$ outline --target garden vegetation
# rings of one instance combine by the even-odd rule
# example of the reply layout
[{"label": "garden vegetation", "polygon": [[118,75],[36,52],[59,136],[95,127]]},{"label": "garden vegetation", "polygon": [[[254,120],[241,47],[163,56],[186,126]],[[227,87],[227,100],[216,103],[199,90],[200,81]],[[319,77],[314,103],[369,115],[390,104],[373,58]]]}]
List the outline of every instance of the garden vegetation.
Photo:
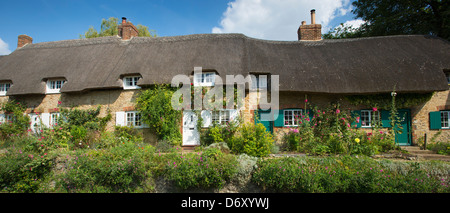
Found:
[{"label": "garden vegetation", "polygon": [[68,109],[60,108],[60,116],[57,123],[49,128],[42,125],[36,127],[36,132],[29,130],[29,118],[24,116],[25,108],[22,104],[12,101],[2,104],[2,111],[13,113],[10,119],[0,125],[0,191],[13,193],[60,192],[66,193],[81,192],[106,192],[119,193],[160,192],[160,183],[168,183],[174,187],[171,191],[210,190],[221,190],[232,184],[252,185],[251,190],[261,192],[355,192],[359,193],[402,192],[448,193],[450,163],[438,161],[407,162],[384,160],[376,160],[369,157],[374,154],[395,148],[388,133],[376,129],[371,134],[351,130],[352,119],[349,113],[331,108],[324,111],[314,110],[314,117],[307,122],[307,117],[302,119],[302,125],[286,134],[284,143],[287,150],[298,152],[310,153],[310,156],[273,158],[268,156],[275,151],[274,137],[262,124],[244,123],[240,120],[222,125],[216,124],[210,128],[201,130],[201,145],[195,152],[183,153],[179,144],[179,128],[171,124],[175,116],[162,113],[166,105],[150,106],[147,102],[170,101],[167,97],[171,90],[166,87],[156,87],[142,93],[138,100],[140,108],[153,112],[155,116],[144,121],[155,131],[160,133],[160,142],[153,146],[144,142],[141,132],[131,127],[115,127],[114,131],[105,131],[106,124],[111,118],[110,112],[100,118],[100,107],[83,110],[74,108]]}]

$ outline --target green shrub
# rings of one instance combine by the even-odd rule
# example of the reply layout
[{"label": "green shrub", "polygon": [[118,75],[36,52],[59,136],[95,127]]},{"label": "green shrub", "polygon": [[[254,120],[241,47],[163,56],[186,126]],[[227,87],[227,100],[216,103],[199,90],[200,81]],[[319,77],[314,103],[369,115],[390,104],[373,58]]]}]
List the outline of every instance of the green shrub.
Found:
[{"label": "green shrub", "polygon": [[427,145],[427,149],[431,150],[437,153],[438,154],[446,155],[450,155],[450,142],[436,142]]},{"label": "green shrub", "polygon": [[112,148],[107,151],[102,151],[92,150],[87,152],[82,150],[78,152],[74,157],[70,158],[66,161],[66,171],[58,181],[58,185],[61,190],[69,192],[133,192],[142,184],[146,177],[146,168],[143,160],[144,151],[149,148],[138,147],[133,142],[128,142]]},{"label": "green shrub", "polygon": [[255,125],[256,124],[250,123],[246,123],[240,126],[236,135],[231,141],[228,145],[233,152],[238,153],[244,153],[248,155],[258,157],[262,157],[267,156],[270,152],[272,148],[274,140],[273,136],[270,132],[266,131],[266,129],[263,124],[259,123]]},{"label": "green shrub", "polygon": [[126,126],[115,126],[114,135],[118,138],[124,138],[128,140],[133,141],[137,143],[139,143],[143,141],[143,137],[141,133],[135,128]]},{"label": "green shrub", "polygon": [[37,150],[33,147],[28,147],[28,150],[16,149],[10,149],[4,154],[0,156],[0,191],[11,192],[29,193],[36,192],[39,188],[42,181],[48,173],[49,174],[53,165],[54,157],[47,153],[40,145],[41,148]]},{"label": "green shrub", "polygon": [[145,90],[140,93],[136,99],[136,107],[142,115],[141,117],[142,121],[150,126],[155,132],[159,140],[166,140],[170,141],[174,145],[181,145],[181,134],[179,129],[179,125],[181,120],[181,111],[173,109],[171,102],[172,96],[176,88],[172,88],[167,85],[157,85],[150,89]]},{"label": "green shrub", "polygon": [[287,192],[342,193],[430,193],[435,192],[446,193],[450,192],[448,178],[443,178],[434,174],[427,168],[423,168],[417,163],[404,163],[400,166],[402,170],[392,169],[392,162],[386,161],[381,163],[372,159],[363,157],[357,158],[346,156],[343,157],[311,158],[306,157],[298,158],[289,158],[267,159],[258,161],[258,169],[253,173],[252,181],[270,191]]},{"label": "green shrub", "polygon": [[25,134],[29,128],[30,118],[24,113],[26,108],[23,104],[20,103],[13,100],[9,100],[1,105],[1,110],[5,112],[5,122],[0,123],[0,137],[4,140],[13,135]]},{"label": "green shrub", "polygon": [[164,168],[165,172],[164,177],[174,183],[178,187],[184,190],[191,188],[201,188],[205,189],[210,188],[221,188],[234,176],[237,170],[237,162],[234,156],[229,154],[220,155],[214,155],[218,152],[214,154],[207,154],[208,157],[193,153],[182,155],[174,153],[166,156],[167,162]]}]

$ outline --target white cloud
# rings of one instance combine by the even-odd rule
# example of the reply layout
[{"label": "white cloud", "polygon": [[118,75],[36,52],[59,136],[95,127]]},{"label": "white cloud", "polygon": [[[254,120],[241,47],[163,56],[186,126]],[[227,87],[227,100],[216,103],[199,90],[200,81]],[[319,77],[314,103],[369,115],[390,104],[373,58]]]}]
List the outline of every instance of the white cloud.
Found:
[{"label": "white cloud", "polygon": [[9,47],[7,43],[5,43],[0,37],[0,55],[7,55],[11,53],[11,50],[10,52]]},{"label": "white cloud", "polygon": [[361,26],[361,25],[365,23],[366,22],[360,19],[355,19],[357,20],[351,20],[347,21],[344,23],[342,24],[345,26],[351,26],[353,28],[357,28]]},{"label": "white cloud", "polygon": [[316,23],[322,25],[322,30],[331,28],[328,25],[331,20],[337,16],[342,16],[348,13],[351,7],[350,0],[285,0],[281,1],[277,0],[235,0],[232,2],[228,3],[228,8],[224,13],[219,26],[212,29],[212,33],[242,33],[248,36],[257,38],[273,40],[297,40],[297,30],[303,20],[310,24],[311,20],[310,9],[316,9]]}]

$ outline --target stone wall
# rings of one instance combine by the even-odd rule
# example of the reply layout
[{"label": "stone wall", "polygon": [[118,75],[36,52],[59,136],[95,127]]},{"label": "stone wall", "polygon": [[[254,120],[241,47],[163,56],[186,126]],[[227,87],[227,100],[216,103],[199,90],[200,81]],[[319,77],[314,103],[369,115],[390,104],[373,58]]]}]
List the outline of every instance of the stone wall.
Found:
[{"label": "stone wall", "polygon": [[450,91],[448,90],[446,91],[436,92],[429,101],[425,103],[415,107],[411,108],[412,120],[413,139],[413,143],[417,144],[423,141],[425,133],[427,136],[427,143],[431,142],[431,140],[436,133],[442,132],[433,139],[436,143],[437,141],[446,142],[450,142],[450,129],[434,130],[430,130],[429,117],[429,113],[433,111],[450,110]]}]

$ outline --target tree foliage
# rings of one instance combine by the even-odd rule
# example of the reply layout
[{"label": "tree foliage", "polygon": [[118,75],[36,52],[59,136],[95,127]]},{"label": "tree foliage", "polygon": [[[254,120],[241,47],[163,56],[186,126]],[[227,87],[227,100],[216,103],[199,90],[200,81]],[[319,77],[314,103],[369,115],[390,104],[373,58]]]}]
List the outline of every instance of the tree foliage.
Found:
[{"label": "tree foliage", "polygon": [[444,0],[359,0],[352,2],[355,9],[351,11],[355,14],[357,19],[360,18],[366,22],[356,29],[349,27],[340,26],[331,31],[331,33],[324,34],[324,38],[332,39],[362,37],[376,36],[421,34],[438,36],[445,39],[450,40],[450,1]]},{"label": "tree foliage", "polygon": [[[80,33],[80,38],[92,38],[110,36],[118,35],[118,33],[119,19],[115,17],[111,17],[108,19],[102,19],[100,28],[100,32],[98,32],[92,25],[82,36]],[[137,28],[139,33],[138,35],[141,37],[156,37],[157,35],[155,30],[149,30],[149,28],[150,27],[139,24],[135,27]]]}]

